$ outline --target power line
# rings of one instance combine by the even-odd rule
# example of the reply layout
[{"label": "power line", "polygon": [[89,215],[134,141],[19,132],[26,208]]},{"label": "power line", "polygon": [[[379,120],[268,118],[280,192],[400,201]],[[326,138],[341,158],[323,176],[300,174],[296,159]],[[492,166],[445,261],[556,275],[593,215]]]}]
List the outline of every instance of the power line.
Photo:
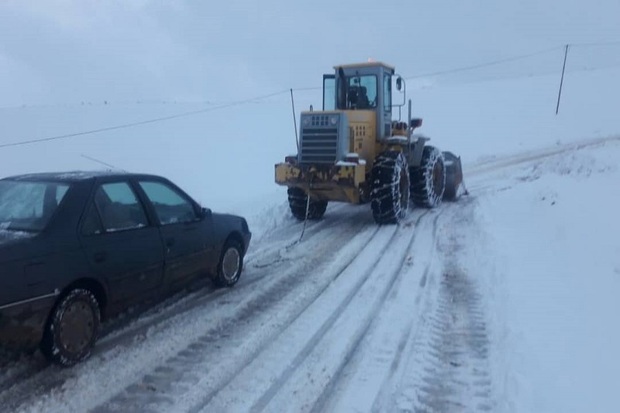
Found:
[{"label": "power line", "polygon": [[435,76],[473,70],[480,68],[497,65],[504,63],[520,60],[526,59],[535,56],[552,52],[561,49],[557,45],[556,47],[550,48],[527,54],[515,56],[470,66],[466,66],[453,69],[446,70],[427,73],[408,77],[404,78],[407,80],[419,78]]},{"label": "power line", "polygon": [[574,47],[586,47],[607,46],[614,46],[620,45],[620,41],[612,41],[608,42],[603,42],[583,43],[579,43],[569,44],[569,46]]},{"label": "power line", "polygon": [[[531,53],[520,55],[474,65],[439,71],[431,72],[413,76],[405,77],[406,80],[442,75],[474,70],[480,68],[497,65],[514,61],[521,60],[563,49],[564,46],[558,46],[542,50]],[[321,87],[307,87],[303,88],[294,89],[294,91],[305,91],[322,89]]]},{"label": "power line", "polygon": [[[454,84],[465,85],[501,80],[513,80],[529,78],[537,78],[557,74],[557,70],[545,70],[547,71],[532,72],[516,75],[509,75],[487,76],[467,81],[460,81]],[[585,72],[592,72],[620,67],[620,63],[618,64],[614,64],[595,67],[590,67],[572,68],[567,67],[566,72],[567,74],[571,74]]]},{"label": "power line", "polygon": [[289,90],[285,90],[265,95],[256,97],[223,105],[211,107],[199,110],[191,111],[178,114],[135,122],[96,129],[73,133],[15,142],[3,144],[0,144],[0,148],[19,146],[42,142],[58,140],[87,135],[133,127],[153,123],[179,118],[192,116],[212,111],[253,102],[258,100],[262,100],[289,92]]},{"label": "power line", "polygon": [[296,92],[301,91],[306,91],[319,90],[323,88],[321,87],[305,87],[303,88],[298,88],[292,89]]}]

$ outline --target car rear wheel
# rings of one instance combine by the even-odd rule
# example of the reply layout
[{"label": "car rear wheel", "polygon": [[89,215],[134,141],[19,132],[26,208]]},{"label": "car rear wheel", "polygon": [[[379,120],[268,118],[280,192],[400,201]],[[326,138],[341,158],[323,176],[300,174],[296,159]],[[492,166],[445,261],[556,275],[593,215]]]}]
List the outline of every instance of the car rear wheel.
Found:
[{"label": "car rear wheel", "polygon": [[66,367],[71,366],[88,358],[97,339],[100,329],[100,305],[92,292],[83,288],[76,288],[69,292],[60,299],[51,314],[45,329],[41,345],[41,351],[49,361]]},{"label": "car rear wheel", "polygon": [[217,270],[217,275],[215,279],[215,284],[220,287],[231,287],[238,281],[243,267],[243,249],[240,243],[234,240],[230,240],[226,242],[222,252]]}]

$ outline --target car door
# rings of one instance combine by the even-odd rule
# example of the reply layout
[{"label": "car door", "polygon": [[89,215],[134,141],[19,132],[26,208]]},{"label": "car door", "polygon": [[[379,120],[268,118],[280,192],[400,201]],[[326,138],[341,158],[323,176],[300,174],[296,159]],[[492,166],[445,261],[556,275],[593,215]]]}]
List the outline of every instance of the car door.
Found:
[{"label": "car door", "polygon": [[209,220],[200,219],[195,203],[181,191],[167,182],[163,181],[145,179],[137,181],[150,203],[159,222],[159,227],[165,250],[165,278],[169,290],[176,290],[185,286],[192,278],[207,273],[209,252],[212,248],[207,239]]},{"label": "car door", "polygon": [[149,221],[143,204],[127,181],[101,183],[96,189],[81,223],[80,236],[82,245],[93,271],[106,280],[113,305],[123,302],[134,302],[154,296],[161,292],[164,272],[164,257],[163,246],[158,228]]}]

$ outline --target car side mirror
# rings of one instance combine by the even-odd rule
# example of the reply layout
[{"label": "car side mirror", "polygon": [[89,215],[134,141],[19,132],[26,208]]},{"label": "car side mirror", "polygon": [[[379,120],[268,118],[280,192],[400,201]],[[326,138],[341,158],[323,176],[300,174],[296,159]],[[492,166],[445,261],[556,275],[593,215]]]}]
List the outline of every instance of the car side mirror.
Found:
[{"label": "car side mirror", "polygon": [[200,218],[203,219],[210,218],[212,214],[212,213],[211,209],[202,207],[200,213]]}]

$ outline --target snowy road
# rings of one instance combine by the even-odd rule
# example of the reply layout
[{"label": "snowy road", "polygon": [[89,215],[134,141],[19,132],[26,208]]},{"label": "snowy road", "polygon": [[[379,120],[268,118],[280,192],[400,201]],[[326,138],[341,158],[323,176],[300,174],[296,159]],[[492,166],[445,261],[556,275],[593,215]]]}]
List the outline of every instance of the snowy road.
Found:
[{"label": "snowy road", "polygon": [[434,210],[413,209],[403,225],[378,227],[374,224],[368,206],[331,205],[322,221],[309,224],[303,242],[296,243],[301,225],[287,219],[266,230],[252,246],[242,278],[234,289],[217,290],[205,285],[186,296],[174,297],[141,315],[118,321],[99,343],[91,360],[68,370],[47,366],[38,355],[15,361],[3,361],[0,376],[0,405],[7,411],[56,412],[103,412],[322,411],[418,411],[422,412],[495,411],[490,354],[489,316],[478,277],[463,260],[472,256],[463,254],[469,235],[485,224],[479,218],[480,195],[509,190],[505,180],[489,176],[500,170],[610,142],[601,140],[584,145],[570,145],[520,156],[495,160],[472,170],[478,178],[471,187],[472,195]]}]

